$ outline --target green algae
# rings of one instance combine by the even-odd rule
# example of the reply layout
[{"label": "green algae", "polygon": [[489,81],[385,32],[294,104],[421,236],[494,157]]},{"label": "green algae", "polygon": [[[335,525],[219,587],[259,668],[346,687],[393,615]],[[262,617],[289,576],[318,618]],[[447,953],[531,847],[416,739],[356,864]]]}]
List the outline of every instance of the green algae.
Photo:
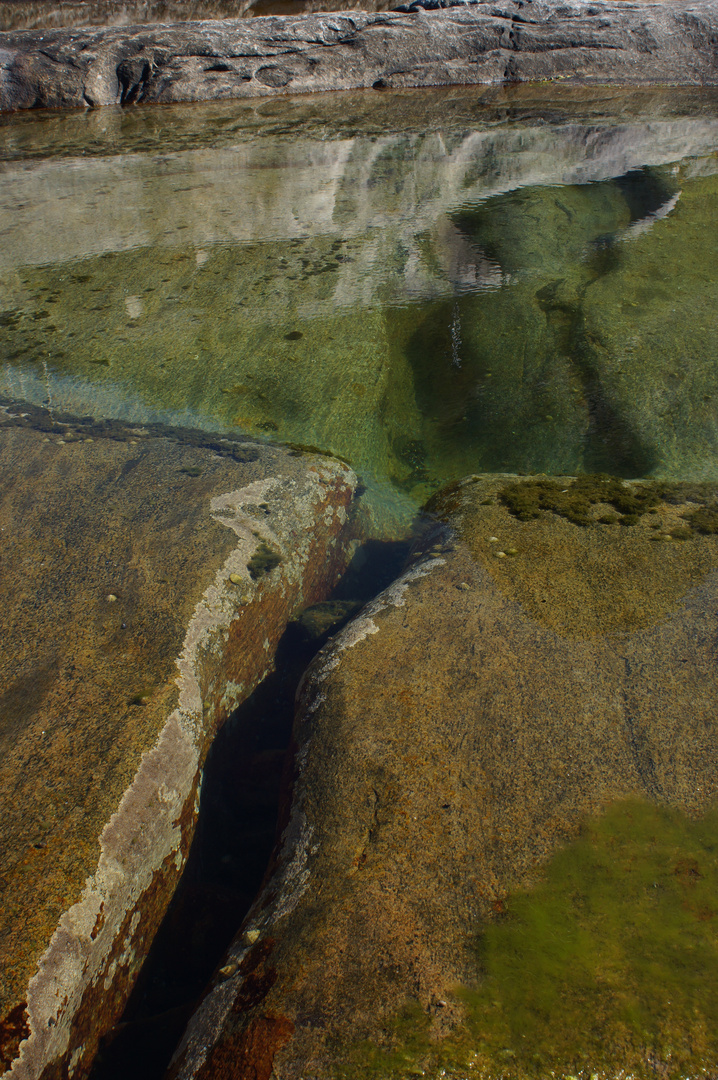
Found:
[{"label": "green algae", "polygon": [[[639,485],[629,485],[619,478],[602,474],[581,476],[566,482],[565,488],[561,481],[550,479],[527,480],[506,485],[499,493],[499,499],[518,520],[527,521],[537,518],[542,510],[550,511],[580,526],[588,526],[594,519],[605,524],[619,523],[628,526],[636,524],[640,517],[660,504],[667,490],[667,485],[660,483],[646,483]],[[619,516],[605,514],[596,519],[591,516],[591,509],[598,504],[608,504],[616,510]]]},{"label": "green algae", "polygon": [[255,582],[281,564],[282,558],[279,553],[264,542],[260,542],[258,546],[247,565],[250,576]]},{"label": "green algae", "polygon": [[675,809],[637,800],[614,803],[604,814],[585,823],[578,839],[555,854],[536,887],[508,895],[501,906],[501,914],[478,935],[475,943],[476,985],[457,989],[453,999],[463,1007],[464,1019],[447,1039],[432,1040],[430,1015],[411,1001],[385,1030],[386,1046],[363,1044],[350,1049],[336,1075],[341,1078],[408,1077],[418,1073],[430,1077],[501,1077],[505,1080],[538,1080],[543,1077],[661,1077],[667,1080],[716,1073],[718,1056],[718,811],[696,820]]},{"label": "green algae", "polygon": [[701,533],[707,535],[712,535],[718,533],[718,503],[714,503],[708,506],[703,506],[694,511],[687,512],[685,516],[692,528]]}]

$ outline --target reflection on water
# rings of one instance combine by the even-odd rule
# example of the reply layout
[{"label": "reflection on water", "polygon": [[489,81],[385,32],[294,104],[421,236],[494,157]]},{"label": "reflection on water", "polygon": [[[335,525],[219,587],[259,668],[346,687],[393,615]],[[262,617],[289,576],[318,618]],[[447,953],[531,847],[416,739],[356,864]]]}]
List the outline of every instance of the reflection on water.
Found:
[{"label": "reflection on water", "polygon": [[[445,121],[429,106],[426,131],[386,129],[398,119],[364,105],[353,126],[333,119],[337,103],[306,103],[307,125],[278,130],[276,105],[263,130],[255,110],[206,107],[205,129],[189,132],[187,149],[175,129],[188,125],[186,108],[148,110],[140,131],[111,109],[86,122],[84,148],[75,116],[3,124],[2,209],[0,259],[0,393],[76,412],[239,429],[257,436],[317,446],[346,458],[372,482],[417,506],[436,487],[467,472],[604,470],[626,475],[716,478],[716,249],[718,117],[712,97],[685,98],[681,115],[650,115],[650,96],[626,119],[613,97],[598,118],[596,101],[547,124],[539,107],[481,108],[473,90],[445,95]],[[418,91],[400,99],[415,115],[429,96]],[[169,131],[167,152],[159,150],[164,123]]]}]

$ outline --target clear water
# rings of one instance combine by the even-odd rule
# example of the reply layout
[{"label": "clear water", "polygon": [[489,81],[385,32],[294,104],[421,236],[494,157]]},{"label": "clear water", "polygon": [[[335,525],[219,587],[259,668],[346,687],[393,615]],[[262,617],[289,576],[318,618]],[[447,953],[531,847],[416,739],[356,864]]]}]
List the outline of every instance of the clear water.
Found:
[{"label": "clear water", "polygon": [[718,242],[718,98],[711,92],[664,95],[609,91],[549,96],[525,89],[498,93],[472,89],[340,95],[277,101],[2,118],[0,134],[0,394],[76,413],[241,430],[260,438],[315,446],[348,459],[370,487],[377,533],[393,533],[440,485],[474,471],[607,471],[622,475],[715,479],[718,475]]}]

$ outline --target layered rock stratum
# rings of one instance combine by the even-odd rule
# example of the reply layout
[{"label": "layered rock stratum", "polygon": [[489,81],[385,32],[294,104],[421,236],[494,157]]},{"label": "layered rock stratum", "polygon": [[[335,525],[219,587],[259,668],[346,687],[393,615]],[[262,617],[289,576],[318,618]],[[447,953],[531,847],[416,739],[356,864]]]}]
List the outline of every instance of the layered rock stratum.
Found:
[{"label": "layered rock stratum", "polygon": [[590,5],[552,0],[510,0],[500,6],[483,0],[446,7],[421,1],[394,12],[359,12],[215,21],[142,27],[8,32],[0,36],[0,110],[40,107],[86,107],[120,103],[193,101],[371,87],[376,89],[457,84],[494,84],[561,79],[628,85],[715,85],[718,80],[715,43],[718,14],[714,0],[673,0],[651,4],[598,1]]},{"label": "layered rock stratum", "polygon": [[336,460],[254,443],[246,438],[55,416],[36,408],[5,403],[0,414],[0,594],[4,616],[0,652],[0,957],[0,1045],[3,1073],[14,1080],[85,1074],[98,1040],[119,1015],[182,871],[194,831],[204,757],[219,726],[271,670],[277,643],[289,621],[302,607],[325,599],[352,552],[348,522],[356,480],[350,469]]}]

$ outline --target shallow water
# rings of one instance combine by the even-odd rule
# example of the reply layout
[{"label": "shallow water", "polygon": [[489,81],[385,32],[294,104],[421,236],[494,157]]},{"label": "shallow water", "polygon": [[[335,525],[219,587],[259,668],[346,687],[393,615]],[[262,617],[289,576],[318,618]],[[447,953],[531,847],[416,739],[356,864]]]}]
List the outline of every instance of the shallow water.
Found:
[{"label": "shallow water", "polygon": [[378,530],[395,528],[438,487],[471,471],[605,471],[626,476],[716,479],[718,315],[718,100],[714,93],[647,94],[609,91],[536,98],[536,91],[486,92],[465,89],[330,97],[143,109],[141,116],[110,109],[84,115],[5,118],[0,126],[0,394],[75,413],[181,423],[317,447],[350,460],[374,493]]}]

